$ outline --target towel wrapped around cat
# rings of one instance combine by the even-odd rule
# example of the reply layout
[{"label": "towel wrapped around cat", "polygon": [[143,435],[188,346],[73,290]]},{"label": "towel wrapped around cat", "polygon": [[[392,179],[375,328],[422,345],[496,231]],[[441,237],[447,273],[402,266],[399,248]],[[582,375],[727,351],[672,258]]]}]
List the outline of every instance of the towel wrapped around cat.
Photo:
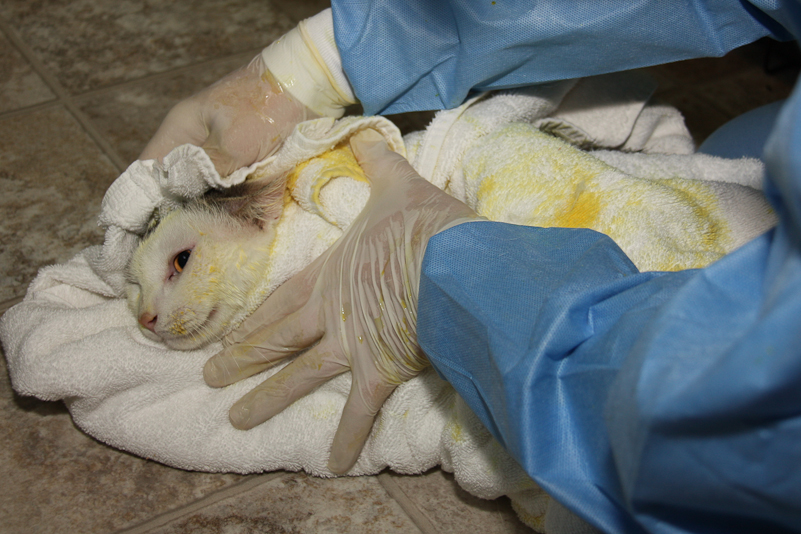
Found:
[{"label": "towel wrapped around cat", "polygon": [[[300,125],[277,154],[226,180],[217,176],[204,153],[196,147],[178,147],[161,167],[151,162],[135,162],[108,192],[101,221],[109,228],[106,244],[83,251],[66,264],[44,268],[28,290],[25,300],[2,316],[0,331],[15,391],[47,400],[64,400],[79,428],[109,445],[176,467],[193,470],[250,473],[287,468],[327,477],[327,454],[351,383],[349,374],[336,377],[253,431],[238,431],[228,423],[228,407],[281,366],[222,389],[209,388],[202,379],[203,364],[221,348],[219,337],[234,328],[273,290],[329,247],[359,212],[370,192],[347,146],[347,138],[364,128],[376,129],[428,179],[490,219],[518,224],[593,228],[613,237],[641,270],[696,268],[710,263],[774,225],[774,217],[760,190],[763,168],[757,160],[725,160],[691,153],[691,142],[679,114],[670,108],[648,104],[649,90],[627,91],[618,101],[621,123],[609,124],[609,97],[597,123],[571,95],[593,83],[585,80],[475,98],[456,110],[441,112],[425,130],[402,138],[392,123],[380,117],[350,117],[337,121],[323,118]],[[456,481],[470,493],[487,499],[509,494],[522,519],[540,530],[559,509],[516,464],[448,385],[430,369],[397,389],[382,409],[360,459],[349,475],[374,474],[388,467],[398,473],[417,474],[436,466],[455,473]],[[157,315],[168,326],[157,335],[138,323],[140,299],[153,300],[168,276],[194,282],[158,300],[165,306]],[[148,191],[150,204],[133,212],[123,206],[134,188]],[[191,200],[212,187],[216,198]],[[244,197],[221,192],[236,185]],[[267,185],[277,175],[282,181]]]}]

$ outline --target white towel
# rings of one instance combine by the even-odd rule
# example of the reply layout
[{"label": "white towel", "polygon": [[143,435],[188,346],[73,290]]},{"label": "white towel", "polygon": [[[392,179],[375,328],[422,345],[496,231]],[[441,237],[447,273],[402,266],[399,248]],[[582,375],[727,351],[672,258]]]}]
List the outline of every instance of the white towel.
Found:
[{"label": "white towel", "polygon": [[[220,348],[219,342],[194,351],[172,351],[144,337],[122,298],[126,263],[155,210],[168,210],[209,188],[225,188],[248,178],[279,174],[326,152],[362,128],[378,129],[398,153],[408,153],[418,171],[431,182],[463,200],[477,199],[476,191],[486,177],[465,162],[480,162],[491,135],[521,125],[526,128],[547,117],[549,131],[581,131],[581,145],[614,142],[625,148],[627,141],[645,151],[668,145],[685,154],[691,142],[674,109],[668,112],[622,94],[621,116],[611,141],[603,141],[604,122],[609,120],[608,111],[560,119],[558,106],[576,84],[567,82],[492,96],[480,96],[456,110],[441,112],[425,131],[408,136],[404,146],[395,127],[382,117],[321,119],[300,125],[276,155],[222,181],[203,152],[195,147],[179,147],[160,164],[136,161],[108,190],[100,222],[108,229],[104,246],[89,248],[66,264],[43,268],[22,302],[3,315],[0,328],[13,386],[18,393],[48,400],[63,399],[80,429],[110,445],[169,465],[192,470],[250,473],[280,469],[302,470],[317,476],[331,476],[326,467],[329,448],[350,386],[349,374],[335,378],[258,428],[245,432],[231,428],[226,411],[235,401],[278,368],[222,389],[207,388],[202,378],[203,363]],[[549,499],[497,442],[447,383],[429,369],[397,389],[382,409],[370,437],[351,475],[374,474],[387,467],[404,474],[420,473],[435,466],[454,472],[457,482],[470,493],[487,499],[509,494],[522,518],[534,527],[571,522],[553,519],[566,513],[554,505],[552,517],[548,523]],[[310,163],[293,184],[293,202],[282,218],[279,249],[270,284],[276,286],[321,253],[351,221],[369,194],[363,184],[348,177],[320,182],[320,172]],[[725,165],[725,173],[740,173],[748,184],[758,183],[762,168],[756,161],[728,162],[702,156],[653,156],[670,159],[671,175],[665,176],[647,155],[598,152],[582,154],[621,180],[639,169],[656,180],[680,176],[716,176],[715,167]],[[755,225],[742,216],[745,234],[769,223],[769,215]],[[539,136],[533,128],[533,139],[551,151],[553,139]],[[587,98],[592,98],[591,80],[580,83]],[[605,105],[609,105],[609,79],[603,79]],[[618,156],[626,161],[617,165],[611,161]]]}]

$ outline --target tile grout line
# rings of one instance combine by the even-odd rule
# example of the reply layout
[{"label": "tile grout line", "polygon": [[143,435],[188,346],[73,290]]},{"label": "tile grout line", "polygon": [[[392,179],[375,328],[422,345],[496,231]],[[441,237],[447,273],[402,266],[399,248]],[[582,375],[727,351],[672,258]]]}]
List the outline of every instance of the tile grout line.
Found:
[{"label": "tile grout line", "polygon": [[434,524],[420,508],[410,499],[399,485],[395,481],[390,474],[385,471],[378,474],[376,478],[385,490],[399,505],[416,526],[420,529],[423,534],[441,534]]},{"label": "tile grout line", "polygon": [[122,172],[128,166],[116,152],[110,144],[93,125],[90,120],[75,104],[68,93],[55,77],[50,74],[30,47],[23,41],[21,37],[4,19],[0,17],[0,30],[19,51],[54,94],[59,102],[69,111],[99,148],[111,161],[118,171]]},{"label": "tile grout line", "polygon": [[[205,64],[212,65],[241,55],[257,53],[247,51],[198,63],[91,91],[72,97],[56,78],[50,74],[33,51],[4,19],[0,17],[0,30],[28,62],[53,93],[54,99],[0,114],[1,120],[63,105],[116,168],[120,173],[128,166],[114,149],[95,127],[90,118],[77,107],[74,100],[93,96],[136,83],[164,78]],[[229,498],[290,475],[290,472],[273,472],[267,474],[252,476],[243,481],[213,493],[174,510],[160,514],[140,524],[117,531],[121,534],[142,534],[164,525],[169,522]],[[17,304],[23,301],[24,297],[19,296],[0,303],[0,316]]]},{"label": "tile grout line", "polygon": [[23,107],[7,111],[0,113],[0,120],[12,118],[19,116],[25,115],[46,109],[58,107],[61,103],[55,96],[53,99]]},{"label": "tile grout line", "polygon": [[91,97],[100,96],[119,89],[128,87],[145,82],[151,82],[188,72],[196,68],[207,66],[213,66],[218,63],[222,63],[240,57],[246,58],[250,55],[254,55],[263,48],[256,50],[239,52],[224,56],[209,59],[194,63],[147,75],[137,78],[123,81],[106,86],[96,88],[77,94],[72,97],[76,100],[82,100]]},{"label": "tile grout line", "polygon": [[116,531],[116,534],[144,534],[180,518],[208,507],[228,498],[233,497],[274,481],[290,476],[292,472],[278,471],[249,477],[243,481],[232,485],[192,502],[177,509],[165,512],[134,526]]},{"label": "tile grout line", "polygon": [[[240,57],[245,58],[255,54],[257,50],[240,52],[225,56],[210,59],[188,65],[141,77],[86,91],[72,96],[71,99],[77,102],[134,86],[138,84],[157,81],[187,72],[199,67],[210,66]],[[11,110],[0,112],[0,120],[27,114],[63,104],[56,94],[53,99]]]}]

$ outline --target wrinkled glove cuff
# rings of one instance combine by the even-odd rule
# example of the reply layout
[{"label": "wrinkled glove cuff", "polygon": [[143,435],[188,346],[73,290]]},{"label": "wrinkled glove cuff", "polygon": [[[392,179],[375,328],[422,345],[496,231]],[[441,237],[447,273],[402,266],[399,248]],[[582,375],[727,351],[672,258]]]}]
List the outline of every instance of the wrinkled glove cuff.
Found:
[{"label": "wrinkled glove cuff", "polygon": [[333,24],[330,9],[303,21],[295,28],[263,50],[262,57],[267,68],[284,89],[308,108],[319,115],[340,118],[344,113],[344,107],[356,103],[353,91],[343,72],[339,55],[333,36]]},{"label": "wrinkled glove cuff", "polygon": [[446,224],[441,228],[437,231],[435,235],[443,232],[460,224],[471,222],[489,222],[489,219],[483,216],[476,215],[475,217],[464,217],[453,220]]}]

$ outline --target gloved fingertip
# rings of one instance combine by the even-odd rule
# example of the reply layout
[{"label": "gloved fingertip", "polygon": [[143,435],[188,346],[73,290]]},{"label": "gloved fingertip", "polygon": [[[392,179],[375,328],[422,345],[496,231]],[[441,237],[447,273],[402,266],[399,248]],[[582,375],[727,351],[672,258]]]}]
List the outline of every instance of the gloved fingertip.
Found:
[{"label": "gloved fingertip", "polygon": [[251,417],[251,410],[249,404],[242,404],[236,403],[229,411],[229,420],[234,427],[240,430],[249,430],[251,427],[250,423]]},{"label": "gloved fingertip", "polygon": [[385,138],[380,133],[373,129],[364,129],[353,135],[349,140],[351,148],[356,158],[361,160],[370,157],[374,157],[379,150],[382,152],[388,149]]},{"label": "gloved fingertip", "polygon": [[351,469],[356,462],[358,456],[354,457],[351,455],[344,455],[336,451],[332,451],[327,464],[328,469],[333,473],[339,475],[344,475]]},{"label": "gloved fingertip", "polygon": [[216,360],[216,358],[212,358],[205,363],[203,370],[203,376],[206,384],[212,387],[223,387],[227,385],[226,377],[228,376],[224,369]]},{"label": "gloved fingertip", "polygon": [[156,160],[159,164],[163,164],[163,159],[166,155],[163,150],[159,150],[155,148],[151,148],[149,144],[140,154],[137,158],[137,160],[145,161],[150,160]]},{"label": "gloved fingertip", "polygon": [[226,177],[233,173],[238,168],[242,166],[237,163],[232,156],[212,146],[204,145],[201,147],[205,151],[214,166],[220,177]]},{"label": "gloved fingertip", "polygon": [[[364,412],[360,402],[360,396],[351,394],[344,408],[343,413],[332,443],[328,464],[329,469],[336,474],[343,474],[349,471],[356,463],[366,443],[372,428],[374,416]],[[358,405],[355,409],[354,403]]]},{"label": "gloved fingertip", "polygon": [[376,130],[372,128],[366,128],[356,133],[351,137],[351,141],[362,142],[385,142],[384,136]]}]

